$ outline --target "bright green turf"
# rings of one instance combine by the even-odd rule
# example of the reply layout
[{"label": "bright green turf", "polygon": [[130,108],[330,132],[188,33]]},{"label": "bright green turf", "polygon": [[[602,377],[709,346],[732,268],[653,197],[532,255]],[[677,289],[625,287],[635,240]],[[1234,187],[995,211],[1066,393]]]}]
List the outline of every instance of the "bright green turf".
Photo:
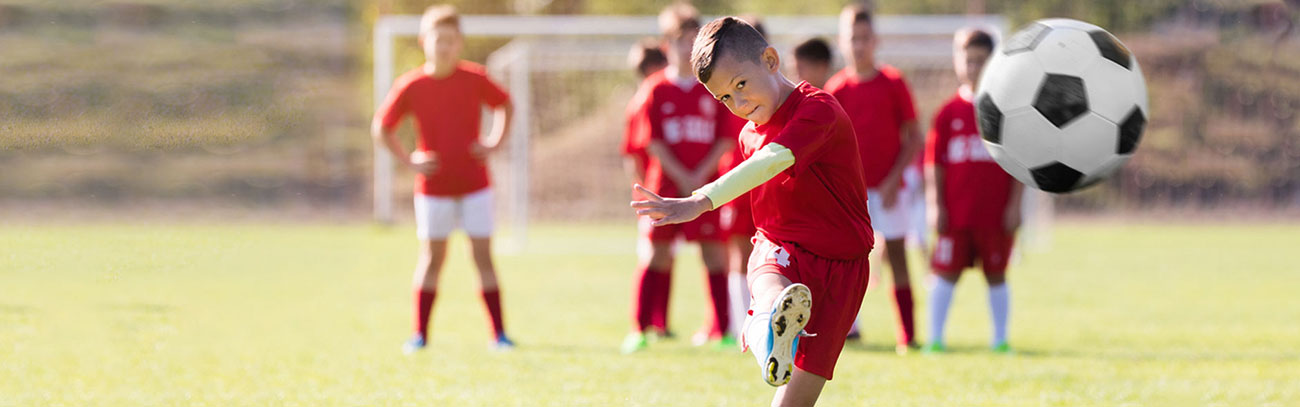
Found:
[{"label": "bright green turf", "polygon": [[[673,301],[674,327],[682,339],[652,345],[648,352],[624,357],[617,349],[628,327],[634,258],[632,226],[535,227],[531,245],[523,255],[499,255],[508,324],[520,348],[510,355],[487,352],[487,327],[464,246],[457,246],[442,281],[430,350],[409,358],[398,351],[410,324],[410,275],[416,246],[411,230],[352,226],[191,225],[9,226],[0,226],[0,406],[115,405],[594,405],[764,405],[771,396],[750,356],[689,347],[687,338],[703,321],[704,293],[697,259],[680,261]],[[884,290],[869,291],[864,310],[865,344],[846,348],[835,379],[823,394],[822,405],[961,406],[1300,405],[1300,229],[1295,226],[1126,226],[1115,224],[1058,226],[1051,251],[1028,254],[1011,272],[1013,303],[1011,338],[1016,354],[1007,358],[987,352],[988,319],[982,280],[972,272],[959,287],[949,325],[949,353],[939,356],[893,354],[892,309]],[[924,293],[918,290],[920,327],[924,331]],[[914,257],[914,280],[921,281],[919,257]]]}]

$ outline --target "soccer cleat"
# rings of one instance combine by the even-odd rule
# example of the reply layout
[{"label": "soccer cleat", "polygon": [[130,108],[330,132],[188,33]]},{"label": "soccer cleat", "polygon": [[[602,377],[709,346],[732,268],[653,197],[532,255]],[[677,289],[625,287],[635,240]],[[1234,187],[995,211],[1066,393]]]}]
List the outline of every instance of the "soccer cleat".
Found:
[{"label": "soccer cleat", "polygon": [[512,350],[515,348],[515,344],[504,334],[499,334],[493,342],[488,346],[491,350],[500,352],[504,352]]},{"label": "soccer cleat", "polygon": [[626,337],[621,347],[621,352],[624,354],[631,354],[646,349],[648,345],[647,335],[640,332],[632,332]]},{"label": "soccer cleat", "polygon": [[991,350],[995,353],[1000,354],[1007,355],[1012,353],[1012,350],[1007,342],[1002,342],[1002,343],[992,346]]},{"label": "soccer cleat", "polygon": [[410,338],[402,347],[403,353],[408,354],[412,354],[418,351],[423,349],[426,345],[426,341],[423,335],[417,333]]},{"label": "soccer cleat", "polygon": [[723,336],[720,340],[714,343],[715,349],[721,351],[728,351],[733,350],[738,348],[738,343],[734,336],[728,334]]},{"label": "soccer cleat", "polygon": [[768,330],[766,362],[763,367],[763,377],[765,382],[771,386],[778,387],[788,383],[792,374],[794,357],[797,351],[799,337],[808,335],[803,331],[811,315],[812,300],[810,291],[806,285],[796,283],[786,287],[774,301],[770,317]]},{"label": "soccer cleat", "polygon": [[946,347],[940,343],[931,343],[922,347],[922,353],[926,355],[935,355],[942,354],[946,352]]}]

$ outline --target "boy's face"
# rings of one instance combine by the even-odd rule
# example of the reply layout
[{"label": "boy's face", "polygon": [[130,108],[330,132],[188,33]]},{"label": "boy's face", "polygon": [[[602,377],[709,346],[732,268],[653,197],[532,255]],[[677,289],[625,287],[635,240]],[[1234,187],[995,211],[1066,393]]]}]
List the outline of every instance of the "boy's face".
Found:
[{"label": "boy's face", "polygon": [[779,79],[779,58],[774,48],[766,47],[758,61],[725,55],[715,63],[712,75],[704,85],[714,97],[723,103],[735,115],[758,124],[765,124],[778,109],[777,102],[780,97]]},{"label": "boy's face", "polygon": [[443,65],[454,62],[458,59],[463,45],[463,39],[461,33],[455,26],[447,24],[441,24],[426,32],[419,38],[427,61],[432,62],[436,65]]},{"label": "boy's face", "polygon": [[795,58],[794,70],[799,79],[807,81],[815,87],[822,88],[829,77],[829,65],[821,62],[807,59]]},{"label": "boy's face", "polygon": [[680,35],[675,38],[668,36],[665,42],[666,46],[666,54],[669,58],[676,57],[675,63],[685,64],[689,63],[694,40],[698,33],[698,29],[687,29],[682,31]]},{"label": "boy's face", "polygon": [[959,79],[963,84],[968,85],[973,89],[978,86],[978,82],[984,66],[990,56],[990,50],[982,46],[969,46],[958,49],[954,56],[954,65]]},{"label": "boy's face", "polygon": [[850,62],[859,66],[864,63],[873,62],[877,39],[871,24],[866,22],[853,23],[850,17],[841,24],[839,35],[839,43],[845,56],[851,60]]}]

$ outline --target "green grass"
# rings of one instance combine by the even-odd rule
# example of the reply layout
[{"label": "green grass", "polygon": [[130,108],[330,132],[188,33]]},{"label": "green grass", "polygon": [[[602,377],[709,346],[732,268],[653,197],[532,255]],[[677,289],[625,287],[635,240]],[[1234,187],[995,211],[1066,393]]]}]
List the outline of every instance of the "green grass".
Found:
[{"label": "green grass", "polygon": [[[0,225],[0,406],[119,405],[486,405],[490,406],[765,405],[772,394],[748,355],[692,348],[683,339],[655,344],[648,352],[625,357],[616,350],[629,325],[634,229],[627,226],[537,226],[525,252],[499,255],[507,322],[520,347],[508,355],[487,352],[488,329],[464,246],[458,243],[441,283],[430,350],[409,358],[398,352],[410,322],[410,275],[416,246],[410,229],[349,225],[211,225],[119,224],[79,226]],[[883,290],[869,291],[862,313],[866,344],[847,348],[821,405],[1101,406],[1300,405],[1300,256],[1300,229],[1292,225],[1230,226],[1058,225],[1050,252],[1028,253],[1011,271],[1013,306],[1011,338],[1018,354],[1006,358],[986,351],[989,328],[983,283],[977,274],[968,274],[958,290],[949,326],[950,355],[898,357],[892,352],[892,308]],[[704,321],[703,278],[693,251],[684,250],[674,283],[674,330],[687,336]],[[921,281],[919,257],[914,257],[914,280]]]}]

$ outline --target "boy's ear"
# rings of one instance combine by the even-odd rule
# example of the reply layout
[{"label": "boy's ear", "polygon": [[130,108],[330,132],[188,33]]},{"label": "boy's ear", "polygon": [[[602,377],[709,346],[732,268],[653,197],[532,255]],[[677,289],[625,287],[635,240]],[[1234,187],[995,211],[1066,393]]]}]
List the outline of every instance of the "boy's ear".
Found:
[{"label": "boy's ear", "polygon": [[771,72],[777,72],[780,68],[780,61],[779,56],[774,48],[769,46],[764,49],[761,57],[764,67]]}]

